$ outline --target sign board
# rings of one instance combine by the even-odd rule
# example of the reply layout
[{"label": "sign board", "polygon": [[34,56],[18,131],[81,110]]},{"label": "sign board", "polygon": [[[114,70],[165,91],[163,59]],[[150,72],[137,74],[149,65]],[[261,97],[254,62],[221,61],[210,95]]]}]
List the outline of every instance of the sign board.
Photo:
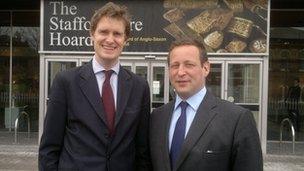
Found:
[{"label": "sign board", "polygon": [[[130,24],[131,28],[131,35],[123,52],[145,52],[150,53],[167,52],[171,42],[176,39],[185,38],[195,39],[204,45],[208,52],[213,53],[229,53],[233,54],[237,53],[255,54],[255,53],[267,55],[268,51],[267,36],[269,35],[267,30],[268,18],[268,0],[248,0],[238,1],[216,0],[206,0],[202,1],[192,0],[154,0],[148,1],[132,0],[126,1],[115,1],[115,3],[122,4],[127,6],[132,16]],[[93,45],[89,35],[90,23],[90,19],[94,12],[108,1],[84,0],[71,0],[67,1],[59,0],[46,0],[42,2],[42,30],[43,42],[41,52],[48,51],[64,52],[65,51],[86,52],[93,51]]]}]

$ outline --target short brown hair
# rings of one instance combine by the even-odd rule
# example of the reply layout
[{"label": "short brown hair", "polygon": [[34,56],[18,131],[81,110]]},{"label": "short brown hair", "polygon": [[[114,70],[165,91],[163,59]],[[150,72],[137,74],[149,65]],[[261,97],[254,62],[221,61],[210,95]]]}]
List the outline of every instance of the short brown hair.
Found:
[{"label": "short brown hair", "polygon": [[200,59],[201,63],[202,64],[207,61],[208,61],[208,59],[205,48],[204,47],[202,44],[192,39],[178,39],[171,43],[171,45],[169,49],[169,53],[167,59],[168,65],[170,62],[170,55],[173,49],[177,47],[184,46],[188,45],[197,47],[199,51],[200,55]]},{"label": "short brown hair", "polygon": [[90,32],[92,34],[95,32],[97,25],[100,19],[105,16],[111,18],[113,18],[118,19],[123,21],[125,25],[125,32],[127,39],[130,35],[130,15],[126,6],[122,5],[118,5],[113,3],[114,2],[108,2],[108,3],[104,5],[104,6],[97,10],[95,12],[91,19]]}]

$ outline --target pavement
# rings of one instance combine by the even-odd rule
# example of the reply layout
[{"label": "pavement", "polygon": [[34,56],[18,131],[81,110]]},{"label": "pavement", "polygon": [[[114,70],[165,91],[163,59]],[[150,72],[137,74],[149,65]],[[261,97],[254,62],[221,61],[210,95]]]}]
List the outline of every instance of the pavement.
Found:
[{"label": "pavement", "polygon": [[264,171],[304,171],[304,156],[286,155],[271,155],[267,154],[266,157],[266,159],[264,161]]},{"label": "pavement", "polygon": [[37,160],[38,152],[37,154],[38,149],[38,145],[0,145],[0,171],[33,171],[38,170]]},{"label": "pavement", "polygon": [[[38,152],[37,137],[33,136],[32,140],[22,141],[22,135],[19,140],[24,143],[20,144],[14,144],[13,139],[9,140],[7,137],[5,141],[1,141],[2,137],[0,132],[0,167],[0,171],[33,171],[38,170],[37,161]],[[267,147],[267,153],[264,157],[264,171],[304,171],[304,143],[295,143],[295,153],[292,152],[292,144],[289,142],[285,142],[281,145],[277,142],[268,142]],[[26,139],[26,136],[23,136],[23,139]]]},{"label": "pavement", "polygon": [[276,141],[268,141],[267,144],[267,153],[265,157],[264,158],[264,170],[267,171],[304,171],[304,143],[302,142],[296,142],[294,145],[294,151],[293,148],[293,144],[289,141],[280,143]]}]

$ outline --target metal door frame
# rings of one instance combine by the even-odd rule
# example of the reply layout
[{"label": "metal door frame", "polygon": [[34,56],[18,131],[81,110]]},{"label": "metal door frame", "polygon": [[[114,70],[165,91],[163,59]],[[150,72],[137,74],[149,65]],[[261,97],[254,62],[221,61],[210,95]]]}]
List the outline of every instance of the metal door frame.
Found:
[{"label": "metal door frame", "polygon": [[[268,58],[264,57],[230,57],[209,57],[210,64],[221,64],[222,67],[221,72],[222,72],[221,77],[222,77],[221,84],[221,98],[227,99],[227,91],[225,94],[225,90],[227,90],[228,76],[226,71],[228,70],[228,64],[260,64],[260,98],[259,103],[260,109],[258,126],[258,130],[261,138],[262,146],[263,153],[266,153],[267,133],[267,111],[268,89]],[[40,54],[40,69],[39,106],[39,140],[42,134],[44,117],[46,109],[46,97],[48,92],[47,87],[48,62],[53,61],[62,61],[60,62],[72,61],[76,62],[76,66],[82,65],[82,62],[89,62],[92,58],[92,54],[78,55],[68,55],[50,54],[48,55],[44,54]],[[169,100],[169,77],[167,61],[166,57],[164,56],[152,58],[148,58],[148,59],[144,56],[123,56],[119,58],[122,65],[125,63],[132,64],[131,68],[135,71],[135,66],[133,66],[134,62],[143,64],[147,63],[148,66],[165,66],[165,76],[164,81],[165,85],[164,96],[164,103],[167,103]],[[151,77],[151,71],[148,71],[148,77]]]},{"label": "metal door frame", "polygon": [[153,87],[151,86],[153,79],[153,67],[164,67],[165,74],[164,77],[164,104],[168,103],[169,101],[169,86],[168,67],[167,62],[164,58],[160,60],[154,60],[148,59],[150,60],[140,59],[121,59],[120,62],[122,66],[131,66],[131,71],[135,73],[136,73],[136,66],[146,66],[147,68],[147,80],[150,86],[150,90],[151,102],[152,104],[153,98],[152,100],[153,92]]},{"label": "metal door frame", "polygon": [[268,58],[262,57],[250,57],[252,58],[244,57],[209,57],[209,60],[211,64],[221,64],[222,66],[222,72],[221,91],[222,99],[223,99],[227,100],[228,88],[228,65],[231,64],[259,64],[260,77],[259,84],[259,103],[258,101],[259,109],[259,115],[257,124],[257,128],[260,136],[261,144],[263,153],[266,154],[267,134],[267,111],[268,89]]}]

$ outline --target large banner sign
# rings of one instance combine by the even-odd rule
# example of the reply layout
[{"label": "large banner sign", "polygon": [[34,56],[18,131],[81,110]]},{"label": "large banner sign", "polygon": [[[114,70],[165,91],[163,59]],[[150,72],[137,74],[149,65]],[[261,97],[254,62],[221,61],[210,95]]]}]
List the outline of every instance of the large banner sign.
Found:
[{"label": "large banner sign", "polygon": [[[131,36],[123,52],[137,52],[154,53],[167,52],[169,47],[170,43],[176,39],[185,38],[195,39],[204,45],[208,52],[215,53],[229,53],[264,54],[268,53],[267,35],[268,13],[268,0],[165,0],[161,1],[157,0],[144,1],[138,0],[130,0],[126,1],[115,1],[116,3],[126,5],[132,15],[132,19],[130,23],[131,29]],[[108,1],[94,0],[57,0],[44,0],[42,7],[42,15],[43,19],[42,26],[43,46],[41,52],[49,52],[53,51],[60,52],[72,51],[76,53],[93,51],[93,45],[89,34],[90,24],[90,19],[94,12]]]}]

